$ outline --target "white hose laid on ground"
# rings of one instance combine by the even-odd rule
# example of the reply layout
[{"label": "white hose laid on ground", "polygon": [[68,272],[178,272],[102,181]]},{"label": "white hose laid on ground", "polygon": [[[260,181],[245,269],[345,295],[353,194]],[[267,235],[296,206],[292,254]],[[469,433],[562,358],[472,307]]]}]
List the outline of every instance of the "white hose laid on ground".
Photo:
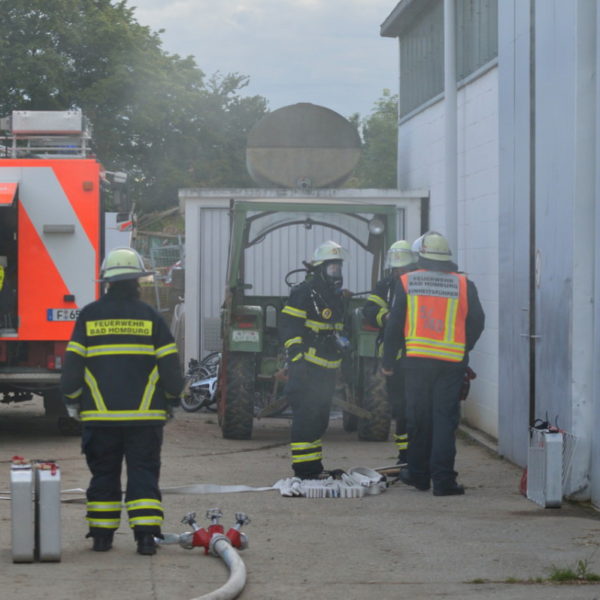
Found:
[{"label": "white hose laid on ground", "polygon": [[210,544],[210,552],[224,561],[228,568],[230,573],[228,581],[221,587],[207,594],[191,599],[194,600],[231,600],[237,597],[242,591],[246,582],[246,568],[236,549],[232,546],[229,540],[226,536],[217,534],[212,537]]}]

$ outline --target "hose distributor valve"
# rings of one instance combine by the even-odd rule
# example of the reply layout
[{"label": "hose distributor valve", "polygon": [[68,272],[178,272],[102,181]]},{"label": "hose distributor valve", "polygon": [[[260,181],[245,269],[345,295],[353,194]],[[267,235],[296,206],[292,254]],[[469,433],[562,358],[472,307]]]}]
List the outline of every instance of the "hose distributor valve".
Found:
[{"label": "hose distributor valve", "polygon": [[211,525],[207,528],[195,528],[192,541],[192,547],[203,547],[205,551],[205,554],[208,554],[210,546],[210,542],[214,535],[218,534],[223,535],[224,531],[224,527],[218,523],[222,516],[222,511],[218,508],[211,508],[206,511],[206,518],[211,521]]},{"label": "hose distributor valve", "polygon": [[222,511],[216,507],[206,511],[206,518],[212,522],[208,528],[199,528],[196,519],[196,513],[192,512],[187,514],[182,518],[181,522],[191,527],[193,531],[186,532],[181,534],[165,534],[159,538],[155,538],[158,545],[178,544],[187,550],[197,547],[203,547],[205,554],[215,553],[214,548],[217,541],[222,540],[232,547],[238,549],[244,549],[248,547],[248,539],[245,533],[241,532],[241,527],[249,523],[250,519],[245,513],[235,512],[235,525],[224,535],[224,527],[218,522],[222,517]]},{"label": "hose distributor valve", "polygon": [[242,550],[248,548],[248,538],[246,534],[240,531],[242,526],[250,523],[250,518],[245,513],[237,512],[235,514],[236,524],[226,532],[226,536],[230,541],[233,547]]}]

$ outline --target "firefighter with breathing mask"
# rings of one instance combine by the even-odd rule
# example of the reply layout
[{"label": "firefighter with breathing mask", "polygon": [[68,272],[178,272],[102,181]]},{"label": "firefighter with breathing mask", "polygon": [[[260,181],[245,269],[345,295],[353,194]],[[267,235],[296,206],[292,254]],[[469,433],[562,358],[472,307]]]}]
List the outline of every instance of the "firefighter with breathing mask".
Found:
[{"label": "firefighter with breathing mask", "polygon": [[[415,268],[416,256],[411,249],[411,245],[406,240],[400,240],[393,243],[388,250],[386,260],[386,274],[377,284],[367,298],[367,301],[363,308],[363,315],[369,325],[380,329],[380,334],[378,340],[378,355],[381,354],[383,338],[383,333],[398,282],[401,275]],[[395,420],[395,433],[393,438],[398,452],[397,464],[405,466],[407,453],[408,439],[406,428],[404,385],[404,375],[400,365],[401,351],[393,365],[393,375],[386,377],[386,387],[388,400],[392,408],[392,414]]]},{"label": "firefighter with breathing mask", "polygon": [[288,380],[284,391],[292,409],[291,442],[292,466],[295,476],[305,479],[317,479],[324,473],[322,461],[322,436],[328,427],[331,403],[335,391],[337,371],[342,361],[342,355],[349,342],[343,335],[343,324],[344,308],[342,293],[342,269],[344,250],[337,242],[327,241],[316,248],[309,270],[309,276],[300,284],[292,288],[288,301],[282,310],[280,324],[281,340],[286,351],[288,368]]},{"label": "firefighter with breathing mask", "polygon": [[456,451],[455,436],[460,417],[460,399],[470,352],[483,331],[485,317],[474,283],[458,270],[445,237],[438,232],[430,231],[424,235],[416,245],[419,255],[416,269],[402,275],[395,294],[384,336],[383,370],[386,375],[391,376],[398,351],[402,349],[404,353],[402,365],[404,371],[409,443],[407,460],[409,465],[399,471],[401,481],[422,491],[428,490],[433,482],[433,494],[437,496],[463,495],[464,487],[456,482],[457,473],[454,468]]},{"label": "firefighter with breathing mask", "polygon": [[94,551],[108,551],[112,546],[113,536],[120,523],[122,503],[121,474],[123,459],[126,463],[127,481],[124,502],[139,554],[154,555],[156,551],[155,537],[160,536],[163,512],[159,487],[160,459],[164,425],[179,401],[183,380],[174,339],[162,317],[151,307],[140,300],[139,278],[148,274],[138,253],[131,248],[116,248],[107,255],[101,267],[101,281],[108,283],[108,293],[82,309],[67,347],[61,385],[68,413],[83,422],[82,449],[92,476],[87,492],[87,520]]}]

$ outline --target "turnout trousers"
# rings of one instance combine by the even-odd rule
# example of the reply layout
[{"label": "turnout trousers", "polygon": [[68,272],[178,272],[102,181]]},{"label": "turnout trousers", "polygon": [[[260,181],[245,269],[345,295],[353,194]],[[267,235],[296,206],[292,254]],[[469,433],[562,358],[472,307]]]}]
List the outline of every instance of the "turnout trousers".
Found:
[{"label": "turnout trousers", "polygon": [[432,360],[430,364],[423,366],[405,366],[404,371],[407,408],[408,450],[408,468],[412,479],[421,484],[428,484],[431,480],[435,488],[450,485],[456,481],[457,474],[454,469],[456,450],[455,436],[460,417],[460,392],[464,379],[464,366]]},{"label": "turnout trousers", "polygon": [[306,478],[317,476],[323,471],[322,456],[322,436],[328,428],[331,405],[336,383],[336,369],[330,369],[318,366],[304,361],[304,364],[292,367],[286,390],[286,394],[292,409],[291,441],[292,467],[296,476]]},{"label": "turnout trousers", "polygon": [[400,458],[405,459],[408,443],[406,412],[405,378],[403,369],[397,360],[393,369],[393,375],[386,377],[386,389],[388,400],[390,404],[393,417],[395,421],[395,432],[393,438]]},{"label": "turnout trousers", "polygon": [[159,485],[160,465],[160,456],[163,437],[163,424],[159,425],[142,425],[97,427],[85,425],[82,436],[82,449],[92,476],[86,493],[87,499],[87,519],[92,537],[107,535],[111,536],[120,524],[122,498],[121,475],[123,460],[126,464],[127,480],[125,494],[125,507],[127,511],[129,523],[136,537],[142,533],[160,534],[163,515]]}]

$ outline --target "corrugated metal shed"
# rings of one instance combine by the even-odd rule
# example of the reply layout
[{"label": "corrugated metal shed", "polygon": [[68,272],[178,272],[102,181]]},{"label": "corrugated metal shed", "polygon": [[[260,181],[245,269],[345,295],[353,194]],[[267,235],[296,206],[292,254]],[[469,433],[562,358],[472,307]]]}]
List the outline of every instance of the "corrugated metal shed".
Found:
[{"label": "corrugated metal shed", "polygon": [[[179,195],[186,222],[185,341],[185,361],[203,356],[220,348],[220,308],[224,299],[230,228],[229,208],[232,199],[295,200],[323,200],[338,202],[354,202],[392,205],[397,207],[397,229],[402,237],[412,240],[421,234],[421,199],[428,197],[425,191],[401,192],[394,190],[358,190],[326,189],[307,192],[271,189],[181,189]],[[316,226],[307,231],[304,226],[298,225],[274,232],[245,252],[246,281],[252,285],[251,295],[286,295],[290,292],[280,274],[302,267],[302,260],[309,260],[316,246],[330,238],[342,244],[349,254],[344,268],[345,286],[355,292],[370,289],[371,265],[367,255],[360,251],[356,242],[330,227]]]}]

